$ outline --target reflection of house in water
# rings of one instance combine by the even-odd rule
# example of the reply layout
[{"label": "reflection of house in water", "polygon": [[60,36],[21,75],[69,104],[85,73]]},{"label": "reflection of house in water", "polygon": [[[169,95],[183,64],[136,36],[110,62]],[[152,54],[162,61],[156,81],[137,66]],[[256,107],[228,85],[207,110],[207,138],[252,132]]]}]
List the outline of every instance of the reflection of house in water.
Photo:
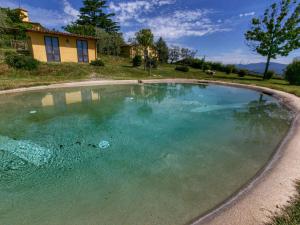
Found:
[{"label": "reflection of house in water", "polygon": [[72,104],[90,102],[95,101],[99,101],[100,99],[100,93],[92,90],[90,89],[84,89],[79,91],[61,92],[48,93],[47,95],[42,98],[41,102],[43,107],[54,106],[64,106]]}]

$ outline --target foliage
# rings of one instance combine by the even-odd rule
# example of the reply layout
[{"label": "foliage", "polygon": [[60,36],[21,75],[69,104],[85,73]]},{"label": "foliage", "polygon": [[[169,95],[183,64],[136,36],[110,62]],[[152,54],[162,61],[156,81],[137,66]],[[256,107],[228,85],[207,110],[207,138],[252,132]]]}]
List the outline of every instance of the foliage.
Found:
[{"label": "foliage", "polygon": [[241,71],[240,69],[238,73],[239,77],[245,77],[247,74],[247,70],[241,69]]},{"label": "foliage", "polygon": [[27,24],[22,22],[22,16],[20,15],[20,11],[17,9],[1,8],[0,6],[0,46],[1,48],[5,48],[10,47],[10,41],[13,40],[25,40],[26,38],[26,34],[25,32],[27,28],[33,27],[29,24]]},{"label": "foliage", "polygon": [[80,8],[80,13],[79,18],[76,22],[76,24],[81,25],[90,25],[98,28],[103,29],[107,32],[117,32],[121,29],[120,28],[116,22],[115,22],[110,18],[114,16],[112,13],[108,14],[104,11],[108,6],[106,5],[107,1],[101,0],[84,0],[83,2],[83,6],[84,7]]},{"label": "foliage", "polygon": [[[135,34],[135,38],[138,44],[143,47],[144,55],[144,70],[146,70],[147,64],[147,60],[149,59],[149,55],[148,48],[153,46],[154,40],[154,36],[151,30],[149,29],[142,29]],[[150,68],[151,70],[151,67]]]},{"label": "foliage", "polygon": [[181,55],[180,55],[182,59],[186,59],[190,58],[191,59],[195,58],[195,57],[197,53],[198,52],[187,48],[182,48],[181,51]]},{"label": "foliage", "polygon": [[276,74],[274,71],[270,70],[268,71],[267,72],[265,79],[269,80],[276,75]]},{"label": "foliage", "polygon": [[203,71],[210,70],[212,69],[211,65],[208,63],[204,62],[203,67]]},{"label": "foliage", "polygon": [[91,61],[90,65],[95,66],[101,67],[105,66],[104,62],[102,60],[98,59]]},{"label": "foliage", "polygon": [[98,40],[97,43],[97,47],[98,53],[102,54],[109,55],[119,56],[121,52],[121,46],[125,43],[123,39],[122,34],[118,33],[109,33],[101,29],[96,28],[96,36]]},{"label": "foliage", "polygon": [[176,66],[175,70],[183,72],[189,72],[189,67],[187,66]]},{"label": "foliage", "polygon": [[5,55],[5,62],[11,67],[16,69],[33,70],[37,69],[39,64],[39,62],[31,57],[30,56],[26,56],[13,52],[6,52]]},{"label": "foliage", "polygon": [[71,23],[65,27],[63,27],[65,31],[76,34],[80,35],[91,36],[96,36],[96,30],[94,26],[90,25],[80,25],[75,23]]},{"label": "foliage", "polygon": [[139,45],[141,45],[144,49],[148,49],[146,48],[153,46],[154,38],[154,36],[151,30],[149,29],[143,29],[139,31],[138,31],[135,36],[136,36],[136,40]]},{"label": "foliage", "polygon": [[180,59],[181,51],[180,47],[176,46],[173,46],[173,47],[169,49],[169,53],[168,57],[170,61],[171,65],[172,64],[176,62]]},{"label": "foliage", "polygon": [[156,49],[158,53],[158,58],[160,63],[167,63],[169,58],[169,50],[167,44],[161,36],[155,44]]},{"label": "foliage", "polygon": [[136,55],[133,59],[132,61],[133,65],[133,67],[138,67],[142,65],[142,56],[138,55]]},{"label": "foliage", "polygon": [[190,66],[193,68],[198,69],[202,69],[204,62],[203,60],[199,59],[193,59],[191,62]]},{"label": "foliage", "polygon": [[296,85],[300,85],[300,61],[294,61],[294,62],[287,66],[286,72],[285,73],[285,77],[287,81],[289,81],[290,84]]},{"label": "foliage", "polygon": [[276,59],[277,56],[288,56],[290,52],[300,47],[300,29],[299,25],[300,21],[300,4],[295,0],[282,0],[279,5],[276,3],[272,4],[270,8],[265,10],[264,15],[262,19],[256,18],[252,19],[252,26],[250,30],[245,33],[245,37],[248,42],[249,46],[256,52],[263,56],[267,57],[267,61],[265,70],[264,75],[264,80],[266,77],[270,62],[271,59]]},{"label": "foliage", "polygon": [[233,72],[235,68],[235,66],[233,65],[227,65],[224,67],[225,71],[223,71],[227,73],[225,74],[229,74],[233,73]]},{"label": "foliage", "polygon": [[158,66],[158,60],[155,58],[150,58],[146,61],[146,63],[147,61],[146,66],[148,69],[154,68],[155,70]]}]

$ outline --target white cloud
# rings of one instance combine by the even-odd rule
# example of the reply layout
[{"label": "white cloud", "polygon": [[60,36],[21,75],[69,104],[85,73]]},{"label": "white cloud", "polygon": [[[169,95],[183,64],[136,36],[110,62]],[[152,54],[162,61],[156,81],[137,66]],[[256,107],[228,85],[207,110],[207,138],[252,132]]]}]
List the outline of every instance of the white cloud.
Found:
[{"label": "white cloud", "polygon": [[119,22],[124,23],[121,25],[128,25],[125,23],[133,19],[139,22],[144,22],[144,19],[139,18],[143,13],[147,13],[153,11],[156,7],[160,7],[164,5],[167,5],[172,4],[176,1],[172,0],[152,0],[148,1],[140,0],[135,0],[137,1],[123,2],[115,3],[111,2],[109,6],[110,10],[112,10],[115,14],[116,12],[116,17]]},{"label": "white cloud", "polygon": [[178,39],[182,37],[193,36],[198,36],[198,37],[217,32],[225,31],[229,31],[229,29],[224,27],[219,23],[213,23],[209,17],[212,12],[209,10],[202,10],[198,9],[196,10],[182,10],[176,11],[170,14],[153,18],[147,19],[146,24],[153,31],[156,36],[161,36],[167,39]]},{"label": "white cloud", "polygon": [[207,56],[207,59],[210,61],[216,61],[221,62],[227,64],[244,64],[262,62],[263,60],[263,58],[250,52],[251,51],[246,51],[242,49],[235,49],[235,50],[224,53],[218,54],[220,55]]},{"label": "white cloud", "polygon": [[[207,56],[207,60],[212,61],[216,61],[221,62],[227,64],[243,64],[256,63],[265,62],[266,58],[254,53],[249,50],[239,48],[229,52],[218,54],[220,55]],[[290,57],[279,57],[281,58],[270,60],[273,62],[288,64],[292,62],[295,57],[299,56],[300,51],[294,51],[288,56]]]},{"label": "white cloud", "polygon": [[73,8],[70,3],[66,0],[63,0],[64,10],[65,13],[71,17],[72,17],[72,20],[76,20],[79,14],[79,11]]},{"label": "white cloud", "polygon": [[[22,8],[28,10],[30,20],[34,22],[38,22],[47,27],[52,28],[56,28],[60,27],[69,23],[69,22],[74,20],[74,12],[75,12],[72,8],[70,4],[69,5],[69,6],[64,4],[64,12],[62,12],[55,10],[51,10],[43,8],[38,7],[34,7],[30,5],[26,4],[22,4]],[[16,8],[20,7],[17,0],[9,0],[11,1],[4,0],[0,0],[0,6],[3,7]]]},{"label": "white cloud", "polygon": [[249,12],[247,13],[243,13],[239,14],[239,17],[243,17],[254,16],[255,14],[255,12]]}]

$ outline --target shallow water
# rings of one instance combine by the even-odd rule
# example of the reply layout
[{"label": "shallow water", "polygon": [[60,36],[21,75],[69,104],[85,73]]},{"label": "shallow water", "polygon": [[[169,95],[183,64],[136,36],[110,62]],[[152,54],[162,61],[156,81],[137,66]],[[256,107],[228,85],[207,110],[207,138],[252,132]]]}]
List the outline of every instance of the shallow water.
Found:
[{"label": "shallow water", "polygon": [[149,84],[147,85],[124,85],[52,90],[0,96],[0,225],[7,225],[180,225],[185,224],[218,205],[251,179],[267,162],[289,128],[293,115],[275,99],[255,91],[213,85]]}]

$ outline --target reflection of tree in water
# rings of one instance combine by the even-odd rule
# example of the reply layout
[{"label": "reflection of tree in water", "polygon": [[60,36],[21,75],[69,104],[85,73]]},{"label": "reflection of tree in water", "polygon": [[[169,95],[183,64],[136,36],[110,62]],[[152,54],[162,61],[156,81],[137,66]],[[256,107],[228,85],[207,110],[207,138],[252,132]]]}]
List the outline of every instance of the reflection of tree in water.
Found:
[{"label": "reflection of tree in water", "polygon": [[196,85],[182,84],[174,84],[168,83],[170,84],[145,84],[134,87],[134,91],[133,91],[137,101],[143,102],[154,103],[160,103],[166,98],[174,98],[186,95],[190,92],[191,89],[197,87],[201,89],[207,88],[206,87],[206,85],[200,85],[194,86]]},{"label": "reflection of tree in water", "polygon": [[272,102],[269,102],[263,98],[263,94],[261,94],[258,100],[250,102],[247,106],[246,110],[241,111],[237,111],[234,113],[234,117],[238,123],[238,128],[245,132],[249,137],[253,138],[257,137],[256,141],[257,140],[261,140],[263,137],[264,139],[271,135],[280,135],[285,127],[287,129],[290,123],[290,117],[291,115],[289,111],[280,105]]},{"label": "reflection of tree in water", "polygon": [[172,84],[168,83],[170,84],[145,84],[137,86],[134,87],[132,91],[136,101],[141,104],[141,105],[138,110],[138,114],[142,116],[148,116],[152,114],[153,110],[151,106],[151,103],[160,103],[166,99],[167,98],[175,98],[186,95],[190,92],[192,88],[197,87],[201,89],[208,87],[205,85],[199,85],[179,84],[172,83]]}]

